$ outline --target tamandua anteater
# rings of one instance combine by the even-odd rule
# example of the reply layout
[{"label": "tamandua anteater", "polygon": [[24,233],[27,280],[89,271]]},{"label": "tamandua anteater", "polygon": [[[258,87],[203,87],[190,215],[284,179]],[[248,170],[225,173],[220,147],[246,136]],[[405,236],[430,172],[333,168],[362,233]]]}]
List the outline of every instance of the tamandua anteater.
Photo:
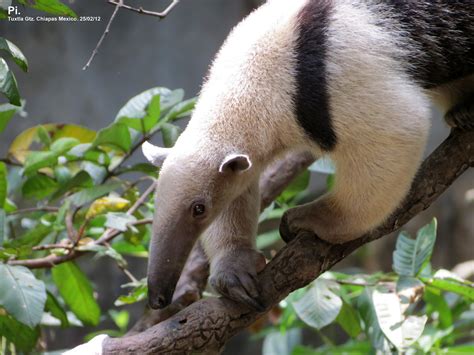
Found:
[{"label": "tamandua anteater", "polygon": [[474,122],[474,2],[470,0],[291,0],[269,0],[235,27],[216,56],[189,124],[172,149],[159,148],[148,143],[143,146],[144,153],[152,163],[162,166],[157,186],[153,239],[151,243],[148,276],[150,306],[156,309],[170,303],[176,283],[192,246],[200,235],[211,264],[210,282],[221,294],[260,309],[256,274],[265,264],[255,247],[259,205],[258,177],[267,165],[288,151],[309,150],[316,156],[328,155],[334,162],[337,169],[334,189],[316,201],[288,210],[282,220],[281,232],[284,239],[289,239],[300,230],[307,230],[332,243],[342,243],[358,237],[380,224],[400,203],[407,193],[420,163],[429,128],[430,103],[435,102],[445,113],[449,124],[472,130]]}]

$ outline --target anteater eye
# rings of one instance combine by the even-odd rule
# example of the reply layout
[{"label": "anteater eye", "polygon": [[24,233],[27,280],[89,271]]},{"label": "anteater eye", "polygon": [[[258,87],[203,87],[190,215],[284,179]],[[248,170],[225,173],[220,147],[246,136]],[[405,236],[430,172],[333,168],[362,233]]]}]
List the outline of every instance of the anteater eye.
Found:
[{"label": "anteater eye", "polygon": [[206,210],[205,207],[205,205],[201,203],[195,203],[192,208],[193,216],[194,217],[200,217],[204,215]]}]

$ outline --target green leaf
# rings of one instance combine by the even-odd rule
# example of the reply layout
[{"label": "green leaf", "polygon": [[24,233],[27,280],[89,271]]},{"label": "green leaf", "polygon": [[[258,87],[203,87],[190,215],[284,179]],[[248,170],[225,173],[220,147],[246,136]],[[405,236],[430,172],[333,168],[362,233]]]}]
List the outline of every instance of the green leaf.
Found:
[{"label": "green leaf", "polygon": [[21,109],[23,108],[6,103],[0,105],[0,133],[4,131],[10,121],[17,112],[21,111]]},{"label": "green leaf", "polygon": [[20,95],[16,79],[14,75],[10,70],[7,64],[3,58],[0,58],[0,93],[4,94],[12,105],[21,106]]},{"label": "green leaf", "polygon": [[40,331],[39,327],[31,328],[18,321],[12,317],[3,315],[0,315],[0,335],[4,337],[9,341],[15,344],[16,349],[22,351],[26,353],[30,353],[35,346],[40,335]]},{"label": "green leaf", "polygon": [[123,232],[127,231],[128,227],[128,224],[136,221],[136,218],[132,215],[131,215],[124,213],[109,212],[108,214],[107,212],[107,218],[105,226],[109,228],[113,228]]},{"label": "green leaf", "polygon": [[50,149],[59,155],[66,153],[69,150],[80,143],[79,139],[68,137],[63,137],[65,138],[60,138],[53,142],[51,145]]},{"label": "green leaf", "polygon": [[8,173],[6,165],[2,162],[0,162],[0,209],[4,207],[6,201],[8,188]]},{"label": "green leaf", "polygon": [[112,245],[113,248],[119,253],[124,255],[128,255],[137,257],[141,257],[145,258],[148,257],[148,252],[144,245],[135,245],[131,243],[124,240],[119,240],[121,241],[115,241]]},{"label": "green leaf", "polygon": [[355,355],[372,354],[373,350],[370,342],[357,340],[358,341],[350,341],[344,344],[336,346],[324,346],[314,350],[307,347],[301,346],[297,346],[293,351],[292,355]]},{"label": "green leaf", "polygon": [[453,325],[453,318],[451,310],[446,300],[438,289],[428,287],[424,293],[423,297],[425,302],[427,306],[427,313],[430,314],[437,313],[441,328],[446,329]]},{"label": "green leaf", "polygon": [[55,200],[61,197],[68,192],[72,191],[73,189],[82,188],[90,188],[94,186],[93,181],[89,174],[85,171],[80,171],[71,179],[64,184],[62,184],[59,188],[53,195],[50,200]]},{"label": "green leaf", "polygon": [[372,298],[372,288],[366,287],[361,295],[357,299],[357,308],[359,312],[364,323],[364,331],[369,339],[373,347],[383,353],[391,353],[389,344],[384,335],[380,327],[375,310],[373,305]]},{"label": "green leaf", "polygon": [[172,108],[168,113],[163,120],[166,122],[171,122],[178,118],[179,118],[191,115],[195,107],[196,102],[198,98],[193,98],[181,102],[172,107]]},{"label": "green leaf", "polygon": [[45,147],[49,147],[51,145],[52,141],[48,131],[47,132],[46,128],[40,125],[39,127],[38,125],[37,135],[41,142]]},{"label": "green leaf", "polygon": [[337,322],[351,338],[355,338],[359,335],[362,330],[360,323],[360,319],[357,312],[356,313],[355,309],[349,304],[344,301],[341,309],[336,319]]},{"label": "green leaf", "polygon": [[17,0],[22,4],[28,6],[37,10],[46,12],[55,15],[61,16],[78,17],[76,13],[70,8],[58,0],[35,0],[31,2],[27,0]]},{"label": "green leaf", "polygon": [[166,123],[161,127],[161,131],[163,139],[164,146],[168,148],[174,146],[175,143],[181,133],[181,129],[177,126],[172,124]]},{"label": "green leaf", "polygon": [[419,273],[429,261],[431,256],[436,239],[436,229],[437,223],[435,218],[429,225],[428,225],[420,229],[415,240],[411,239],[405,232],[400,233],[396,244],[396,248],[393,254],[393,267],[394,271],[403,276],[417,276]]},{"label": "green leaf", "polygon": [[466,280],[463,280],[446,270],[440,270],[436,272],[433,278],[420,278],[426,284],[441,290],[458,294],[474,302],[474,284]]},{"label": "green leaf", "polygon": [[68,197],[68,200],[74,205],[79,207],[84,205],[95,200],[100,197],[109,193],[121,187],[122,183],[112,183],[86,188]]},{"label": "green leaf", "polygon": [[61,165],[54,167],[54,176],[55,180],[59,183],[60,187],[66,184],[72,179],[71,170],[66,167],[66,166]]},{"label": "green leaf", "polygon": [[320,329],[330,324],[337,318],[342,306],[342,300],[334,291],[339,289],[338,284],[330,280],[320,279],[313,282],[307,292],[298,300],[293,302],[293,306],[297,314],[301,320],[313,328]]},{"label": "green leaf", "polygon": [[2,208],[0,208],[0,244],[1,246],[4,242],[6,235],[6,213],[4,209]]},{"label": "green leaf", "polygon": [[114,123],[108,127],[103,129],[99,131],[96,138],[93,143],[93,146],[96,147],[100,145],[105,145],[110,146],[121,149],[122,151],[127,152],[129,151],[132,143],[130,133],[127,126],[121,123]]},{"label": "green leaf", "polygon": [[[137,283],[134,287],[132,291],[127,295],[123,295],[118,298],[114,303],[115,306],[122,306],[124,305],[136,303],[145,300],[147,296],[147,291],[148,289],[146,285],[142,280]],[[126,285],[121,286],[125,288]]]},{"label": "green leaf", "polygon": [[118,171],[118,174],[122,174],[130,172],[138,172],[143,173],[150,176],[156,177],[158,170],[158,168],[151,164],[147,163],[139,163],[132,166],[124,168]]},{"label": "green leaf", "polygon": [[38,131],[42,128],[46,130],[53,140],[56,140],[65,137],[76,138],[82,143],[90,143],[96,138],[96,132],[80,126],[75,125],[53,124],[43,124],[45,125],[35,126],[24,131],[15,138],[9,149],[8,154],[15,158],[17,160],[22,163],[26,160],[26,157],[29,153],[32,145],[38,138]]},{"label": "green leaf", "polygon": [[293,328],[283,333],[277,332],[273,332],[267,335],[264,340],[263,344],[262,355],[290,355],[296,346],[301,343],[302,339],[302,330],[298,328]]},{"label": "green leaf", "polygon": [[40,244],[52,230],[52,227],[41,224],[43,223],[39,223],[35,227],[30,229],[24,234],[18,238],[10,240],[5,242],[5,246],[15,248],[27,247],[31,247]]},{"label": "green leaf", "polygon": [[100,309],[96,301],[93,296],[93,290],[88,279],[82,272],[74,262],[68,262],[55,266],[52,270],[53,279],[62,297],[71,310],[84,324],[96,326],[99,322],[100,314]]},{"label": "green leaf", "polygon": [[125,332],[129,323],[130,316],[128,311],[123,310],[121,311],[111,310],[110,309],[109,314],[118,328],[123,332]]},{"label": "green leaf", "polygon": [[459,354],[473,354],[474,352],[474,343],[470,343],[472,344],[467,344],[444,348],[442,354],[454,355]]},{"label": "green leaf", "polygon": [[44,283],[36,279],[30,270],[22,266],[12,266],[4,264],[0,264],[0,305],[6,309],[8,313],[24,324],[32,328],[38,324],[41,320],[46,299],[46,292]]},{"label": "green leaf", "polygon": [[335,164],[333,162],[329,157],[324,157],[319,159],[311,165],[308,169],[312,172],[320,173],[324,174],[331,175],[335,174],[336,170]]},{"label": "green leaf", "polygon": [[49,196],[57,190],[58,186],[56,181],[48,176],[43,174],[37,174],[28,178],[25,182],[22,187],[22,193],[24,197],[29,199],[33,198],[39,200],[43,199]]},{"label": "green leaf", "polygon": [[11,56],[15,62],[23,71],[27,72],[28,70],[28,63],[26,58],[18,47],[14,44],[6,39],[0,37],[0,50],[4,50],[8,52]]},{"label": "green leaf", "polygon": [[58,154],[54,152],[44,151],[40,151],[36,152],[30,152],[27,157],[25,162],[24,169],[25,167],[24,174],[29,175],[34,172],[38,171],[40,169],[47,167],[51,167],[56,165],[58,160]]},{"label": "green leaf", "polygon": [[143,119],[144,124],[144,128],[146,132],[149,132],[156,124],[159,121],[161,113],[161,99],[160,95],[155,95],[152,99],[146,110],[146,115]]},{"label": "green leaf", "polygon": [[402,308],[399,296],[396,293],[383,290],[375,289],[372,296],[374,307],[380,327],[385,335],[398,350],[402,352],[415,343],[422,334],[428,317],[425,315],[420,317],[412,316],[404,317],[401,310]]},{"label": "green leaf", "polygon": [[116,116],[115,121],[119,121],[122,117],[133,118],[144,118],[147,114],[146,110],[149,106],[152,100],[156,95],[160,95],[160,111],[164,112],[183,100],[184,94],[183,90],[176,90],[172,91],[166,88],[156,87],[155,88],[149,89],[130,99],[121,109]]},{"label": "green leaf", "polygon": [[278,230],[274,230],[264,233],[263,233],[257,236],[256,243],[257,249],[264,249],[269,247],[273,245],[279,241],[281,241],[281,237],[279,232]]},{"label": "green leaf", "polygon": [[161,100],[160,95],[155,95],[151,100],[146,110],[146,114],[143,118],[139,117],[140,118],[120,117],[117,121],[126,125],[131,128],[144,133],[150,131],[156,124],[160,118],[161,108],[160,110]]},{"label": "green leaf", "polygon": [[60,320],[62,328],[63,327],[68,327],[69,323],[66,312],[64,310],[61,306],[56,298],[48,291],[47,292],[47,298],[45,306],[45,311],[49,312],[53,316],[59,320]]},{"label": "green leaf", "polygon": [[295,178],[280,195],[277,200],[282,202],[287,203],[294,198],[300,193],[304,191],[308,187],[310,179],[310,173],[306,170]]}]

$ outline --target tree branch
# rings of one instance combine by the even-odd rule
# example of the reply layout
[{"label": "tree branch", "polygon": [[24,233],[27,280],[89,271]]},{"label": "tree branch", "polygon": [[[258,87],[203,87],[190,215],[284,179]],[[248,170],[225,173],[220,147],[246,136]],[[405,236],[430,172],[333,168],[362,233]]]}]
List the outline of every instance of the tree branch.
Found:
[{"label": "tree branch", "polygon": [[118,12],[118,11],[123,3],[123,0],[118,0],[118,3],[114,4],[116,5],[114,10],[107,24],[105,29],[98,42],[91,55],[89,59],[85,65],[82,69],[83,70],[87,70],[97,53],[105,38],[110,31],[110,29],[111,25],[115,18]]},{"label": "tree branch", "polygon": [[[379,227],[361,238],[342,245],[333,245],[321,240],[311,233],[302,232],[278,253],[258,276],[262,291],[261,299],[267,306],[267,311],[294,290],[305,286],[362,245],[395,231],[424,209],[428,208],[435,199],[440,195],[467,169],[474,166],[474,132],[463,132],[454,129],[450,136],[429,157],[422,165],[410,192],[401,207]],[[183,354],[201,352],[207,353],[219,351],[232,336],[249,325],[263,314],[224,298],[209,298],[197,302],[165,321],[156,325],[141,333],[123,338],[109,338],[104,341],[103,350],[104,354],[138,353],[142,354],[153,353]]]},{"label": "tree branch", "polygon": [[125,4],[120,4],[116,1],[112,0],[108,0],[108,3],[114,5],[118,6],[127,10],[128,10],[142,14],[157,17],[161,19],[165,18],[178,4],[180,0],[173,0],[171,4],[164,10],[161,12],[157,12],[143,9],[143,7],[136,8]]},{"label": "tree branch", "polygon": [[123,3],[123,0],[108,0],[107,2],[115,6],[114,10],[108,22],[104,31],[92,53],[89,59],[85,65],[82,69],[87,70],[94,58],[97,54],[99,49],[108,33],[110,32],[110,28],[118,12],[121,8],[139,13],[140,14],[153,16],[157,17],[161,19],[165,18],[174,8],[179,2],[179,0],[173,0],[171,4],[162,12],[158,12],[146,10],[141,7],[137,8],[132,7]]}]

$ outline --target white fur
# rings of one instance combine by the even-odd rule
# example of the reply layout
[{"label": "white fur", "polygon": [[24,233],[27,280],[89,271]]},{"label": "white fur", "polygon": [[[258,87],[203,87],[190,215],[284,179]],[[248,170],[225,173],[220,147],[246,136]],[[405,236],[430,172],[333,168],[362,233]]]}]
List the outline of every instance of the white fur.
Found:
[{"label": "white fur", "polygon": [[110,336],[102,334],[95,337],[88,342],[63,353],[63,355],[102,355],[103,351],[103,342]]},{"label": "white fur", "polygon": [[153,145],[147,141],[142,144],[142,152],[149,162],[156,166],[161,166],[166,158],[169,154],[171,150],[172,149],[166,148],[164,148]]}]

